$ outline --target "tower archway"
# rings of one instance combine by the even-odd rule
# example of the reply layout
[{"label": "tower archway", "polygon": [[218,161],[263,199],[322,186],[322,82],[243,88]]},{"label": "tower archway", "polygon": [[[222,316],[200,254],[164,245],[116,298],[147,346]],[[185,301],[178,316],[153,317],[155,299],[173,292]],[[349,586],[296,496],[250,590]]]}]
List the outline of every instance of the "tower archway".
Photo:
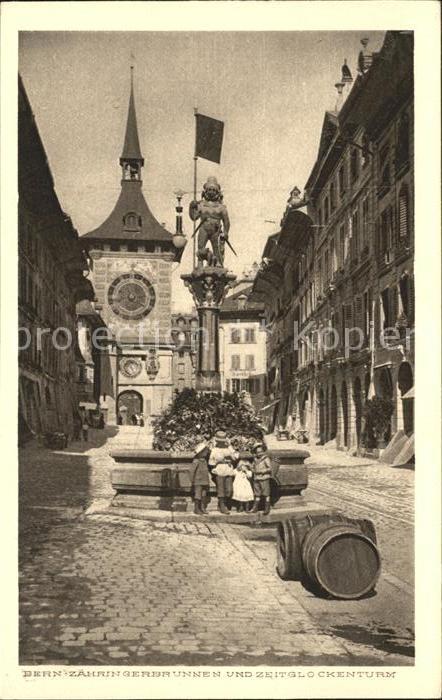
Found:
[{"label": "tower archway", "polygon": [[124,425],[133,425],[133,416],[142,412],[143,410],[143,398],[141,394],[134,390],[125,390],[118,395],[117,408],[118,422]]}]

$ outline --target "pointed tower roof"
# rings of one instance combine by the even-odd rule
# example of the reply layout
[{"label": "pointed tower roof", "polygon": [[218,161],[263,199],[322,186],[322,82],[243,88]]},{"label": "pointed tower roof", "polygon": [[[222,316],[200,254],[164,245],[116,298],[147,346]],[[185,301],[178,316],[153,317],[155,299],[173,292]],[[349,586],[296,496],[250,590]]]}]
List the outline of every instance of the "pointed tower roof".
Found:
[{"label": "pointed tower roof", "polygon": [[162,248],[174,252],[176,261],[180,259],[183,251],[174,247],[173,241],[173,235],[156,220],[149,207],[142,192],[141,169],[144,164],[139,143],[133,85],[133,70],[131,66],[131,84],[127,122],[123,150],[120,162],[123,173],[120,195],[112,211],[102,224],[82,237],[92,246],[94,241],[137,241],[141,244],[148,243],[162,243]]},{"label": "pointed tower roof", "polygon": [[122,154],[120,160],[121,165],[125,162],[133,160],[140,161],[141,165],[144,165],[144,160],[142,156],[139,141],[136,115],[134,95],[133,84],[133,66],[131,66],[131,86],[129,104],[126,128],[124,144]]}]

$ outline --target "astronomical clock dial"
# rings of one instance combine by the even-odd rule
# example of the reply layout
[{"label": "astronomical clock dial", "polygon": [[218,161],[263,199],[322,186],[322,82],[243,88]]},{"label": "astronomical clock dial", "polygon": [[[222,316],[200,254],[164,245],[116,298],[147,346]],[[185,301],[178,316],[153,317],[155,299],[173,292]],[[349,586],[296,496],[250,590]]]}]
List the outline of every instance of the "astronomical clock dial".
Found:
[{"label": "astronomical clock dial", "polygon": [[120,370],[125,377],[132,378],[138,376],[142,370],[142,366],[141,362],[138,358],[132,357],[121,358],[119,365],[120,365]]},{"label": "astronomical clock dial", "polygon": [[147,316],[151,311],[155,304],[155,292],[153,287],[149,281],[139,273],[129,273],[119,276],[110,286],[108,292],[108,302],[114,313],[122,318],[129,320],[139,320]]}]

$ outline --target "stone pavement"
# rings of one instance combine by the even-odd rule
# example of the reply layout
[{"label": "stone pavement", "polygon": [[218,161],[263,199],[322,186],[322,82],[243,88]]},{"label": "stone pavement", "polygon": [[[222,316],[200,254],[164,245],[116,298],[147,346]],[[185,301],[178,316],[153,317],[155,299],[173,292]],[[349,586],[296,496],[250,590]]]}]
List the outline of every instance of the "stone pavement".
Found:
[{"label": "stone pavement", "polygon": [[[85,516],[85,511],[92,502],[112,496],[109,479],[112,462],[108,452],[123,443],[147,441],[149,430],[126,428],[122,430],[91,431],[91,444],[73,443],[66,451],[54,452],[34,446],[21,449],[20,556],[20,660],[22,664],[112,664],[149,665],[153,664],[386,665],[412,664],[412,595],[399,586],[409,585],[401,579],[381,577],[377,595],[362,601],[326,601],[312,597],[296,582],[282,582],[275,573],[274,529],[247,529],[226,524],[180,523],[166,525],[107,515]],[[334,470],[317,469],[323,480],[311,486],[324,490],[337,488],[329,472]],[[359,483],[359,477],[346,478],[347,470],[339,469],[343,488]],[[368,475],[360,488],[369,492],[371,481]],[[381,526],[391,529],[393,520]]]}]

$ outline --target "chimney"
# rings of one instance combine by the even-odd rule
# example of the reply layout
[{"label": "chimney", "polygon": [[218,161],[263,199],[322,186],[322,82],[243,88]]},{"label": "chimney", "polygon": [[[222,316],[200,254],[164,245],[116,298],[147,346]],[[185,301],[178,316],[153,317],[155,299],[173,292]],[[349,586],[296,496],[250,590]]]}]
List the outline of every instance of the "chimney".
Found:
[{"label": "chimney", "polygon": [[362,48],[359,54],[358,61],[358,72],[362,75],[368,72],[372,64],[373,60],[373,54],[367,48],[369,41],[369,37],[363,37],[361,41]]},{"label": "chimney", "polygon": [[343,103],[343,90],[345,83],[343,82],[338,82],[334,85],[337,91],[337,97],[335,107],[335,112],[338,113],[342,107]]}]

